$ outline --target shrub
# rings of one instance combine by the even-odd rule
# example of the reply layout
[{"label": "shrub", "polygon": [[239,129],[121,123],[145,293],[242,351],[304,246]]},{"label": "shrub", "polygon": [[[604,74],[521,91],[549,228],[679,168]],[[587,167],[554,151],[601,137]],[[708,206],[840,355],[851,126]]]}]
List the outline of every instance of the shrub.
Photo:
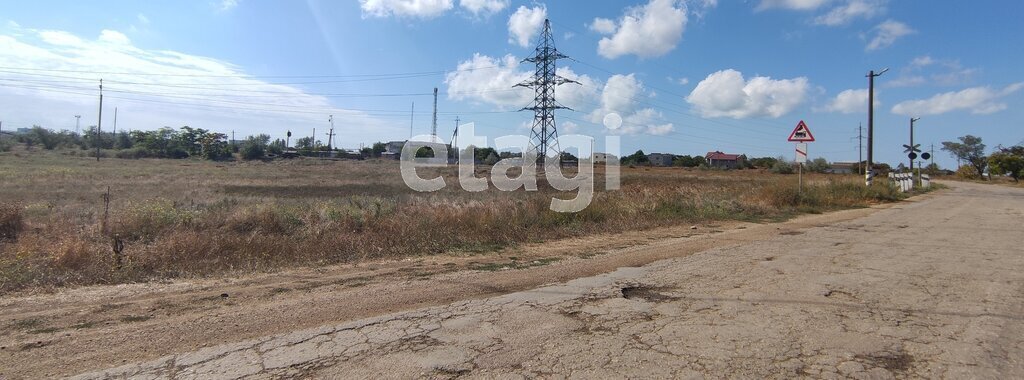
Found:
[{"label": "shrub", "polygon": [[981,177],[976,169],[972,166],[968,165],[963,165],[956,171],[956,175],[958,178],[970,180],[976,180],[981,179]]},{"label": "shrub", "polygon": [[264,158],[266,154],[270,137],[262,133],[261,135],[248,137],[243,143],[239,151],[239,152],[243,160],[256,160]]},{"label": "shrub", "polygon": [[4,140],[1,136],[0,139],[0,152],[7,152],[13,149],[14,143],[8,140]]},{"label": "shrub", "polygon": [[793,168],[792,164],[783,159],[778,159],[774,164],[771,169],[771,173],[782,174],[792,174],[795,172]]},{"label": "shrub", "polygon": [[22,213],[22,208],[15,204],[5,203],[0,205],[0,240],[7,239],[16,239],[18,235],[24,228],[24,221]]}]

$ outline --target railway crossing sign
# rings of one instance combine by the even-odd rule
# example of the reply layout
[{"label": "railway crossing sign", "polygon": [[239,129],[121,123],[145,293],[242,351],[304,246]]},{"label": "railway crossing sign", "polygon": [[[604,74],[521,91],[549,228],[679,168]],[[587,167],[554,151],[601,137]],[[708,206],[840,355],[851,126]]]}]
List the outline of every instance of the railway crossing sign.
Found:
[{"label": "railway crossing sign", "polygon": [[801,120],[791,134],[788,139],[788,141],[795,142],[812,142],[816,140],[813,135],[803,120]]},{"label": "railway crossing sign", "polygon": [[916,159],[918,156],[917,152],[921,152],[920,148],[919,150],[920,144],[914,144],[913,146],[905,144],[903,146],[905,149],[904,153],[908,153],[908,157],[912,160]]},{"label": "railway crossing sign", "polygon": [[796,151],[796,162],[800,164],[807,162],[807,143],[797,143],[795,151]]}]

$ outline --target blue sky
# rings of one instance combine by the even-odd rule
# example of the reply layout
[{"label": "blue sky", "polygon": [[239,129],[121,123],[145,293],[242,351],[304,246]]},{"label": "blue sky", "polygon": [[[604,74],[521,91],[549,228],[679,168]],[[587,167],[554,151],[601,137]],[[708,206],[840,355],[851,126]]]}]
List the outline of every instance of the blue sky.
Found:
[{"label": "blue sky", "polygon": [[[227,1],[202,0],[167,2],[107,1],[81,2],[5,2],[0,5],[0,111],[5,129],[39,124],[56,129],[73,129],[77,113],[85,126],[97,123],[96,80],[105,80],[104,129],[111,129],[113,108],[118,107],[118,128],[146,129],[187,125],[224,132],[309,135],[314,127],[322,141],[333,113],[341,147],[356,148],[362,143],[408,138],[411,103],[415,102],[414,132],[429,133],[433,87],[439,87],[439,135],[449,137],[457,115],[487,137],[527,133],[532,114],[514,111],[529,104],[530,92],[510,89],[533,69],[518,62],[532,52],[542,19],[551,18],[558,48],[576,61],[560,61],[561,74],[584,83],[559,88],[558,99],[575,110],[558,113],[559,131],[597,136],[622,134],[623,150],[701,155],[712,149],[755,156],[792,156],[793,145],[784,140],[799,120],[805,120],[819,141],[810,145],[810,155],[843,162],[857,159],[857,125],[866,122],[867,70],[891,69],[876,81],[876,160],[897,164],[904,161],[901,145],[907,143],[909,117],[919,115],[915,141],[926,146],[967,134],[980,135],[990,147],[1024,141],[1024,73],[1021,69],[1024,3],[1016,1],[776,0],[654,0],[623,2],[528,2],[503,0]],[[608,112],[620,114],[626,124],[611,132],[601,124]],[[948,167],[955,161],[938,152],[938,163]]]}]

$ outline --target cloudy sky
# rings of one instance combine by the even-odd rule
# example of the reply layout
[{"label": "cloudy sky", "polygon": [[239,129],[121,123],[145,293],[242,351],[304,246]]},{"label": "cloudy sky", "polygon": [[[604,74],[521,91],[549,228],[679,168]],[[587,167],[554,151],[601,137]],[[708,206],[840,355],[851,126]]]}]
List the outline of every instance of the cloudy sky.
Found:
[{"label": "cloudy sky", "polygon": [[[904,161],[901,145],[907,143],[909,117],[919,117],[916,140],[926,146],[970,133],[981,136],[989,146],[1018,144],[1024,140],[1024,55],[1019,47],[1024,45],[1024,2],[917,2],[886,0],[650,0],[627,2],[530,2],[510,0],[371,0],[329,1],[184,0],[173,2],[102,1],[86,2],[5,2],[0,5],[0,115],[5,130],[37,124],[56,129],[75,129],[75,115],[82,115],[82,127],[97,124],[99,78],[104,80],[104,129],[113,128],[113,110],[118,109],[118,129],[146,129],[185,125],[241,135],[256,133],[310,135],[315,127],[322,140],[333,114],[341,147],[409,137],[411,104],[416,103],[411,128],[418,134],[430,132],[433,87],[439,88],[439,135],[450,136],[457,116],[488,137],[527,133],[532,114],[517,111],[531,102],[531,91],[511,88],[529,76],[533,67],[520,61],[531,54],[544,19],[551,19],[558,48],[574,59],[560,61],[559,74],[581,84],[560,87],[557,100],[573,109],[558,113],[559,131],[597,136],[622,135],[624,150],[700,155],[712,149],[755,156],[792,156],[792,144],[784,141],[798,121],[805,120],[818,140],[810,146],[810,154],[838,161],[857,159],[857,124],[867,123],[867,70],[891,69],[876,81],[876,158],[893,164]],[[608,113],[620,114],[622,127],[609,131],[601,122]],[[954,161],[939,153],[939,164],[950,165]]]}]

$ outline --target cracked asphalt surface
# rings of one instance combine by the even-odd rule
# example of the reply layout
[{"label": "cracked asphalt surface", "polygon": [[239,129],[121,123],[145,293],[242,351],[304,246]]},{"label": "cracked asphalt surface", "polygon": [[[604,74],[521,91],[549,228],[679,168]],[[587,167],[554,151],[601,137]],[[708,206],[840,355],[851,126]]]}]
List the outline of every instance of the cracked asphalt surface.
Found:
[{"label": "cracked asphalt surface", "polygon": [[767,239],[706,250],[695,254],[509,294],[459,302],[227,344],[77,376],[81,379],[120,378],[214,379],[307,377],[318,378],[458,378],[627,378],[729,378],[1024,378],[1024,227],[1024,189],[956,183],[949,190],[851,220],[783,233]]}]

